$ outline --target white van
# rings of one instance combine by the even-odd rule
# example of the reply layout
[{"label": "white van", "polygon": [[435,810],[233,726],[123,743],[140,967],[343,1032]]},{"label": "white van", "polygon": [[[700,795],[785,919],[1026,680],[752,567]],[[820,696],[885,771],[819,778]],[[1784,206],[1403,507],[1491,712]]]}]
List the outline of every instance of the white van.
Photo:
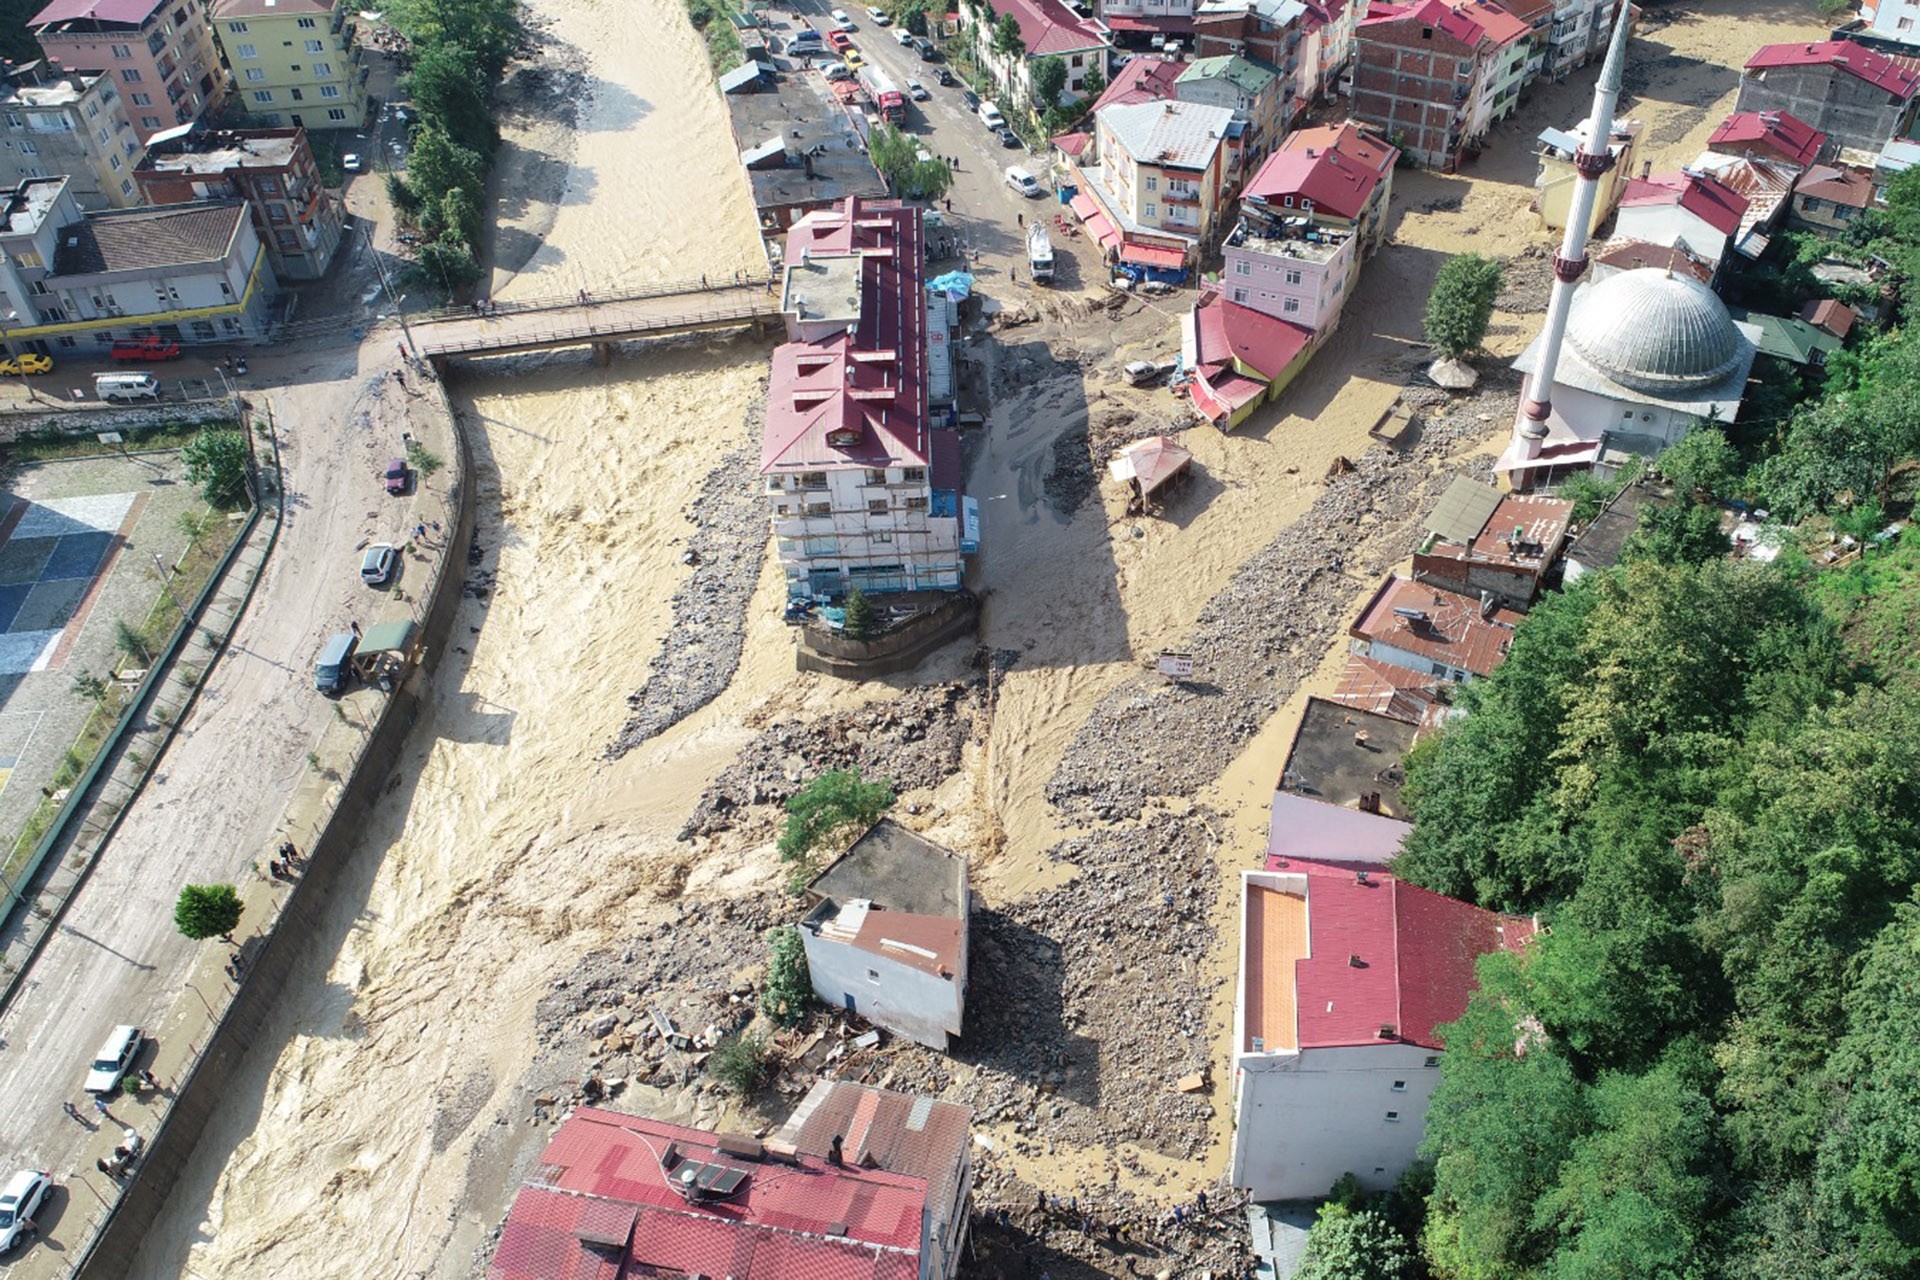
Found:
[{"label": "white van", "polygon": [[995,104],[989,101],[982,101],[978,109],[978,115],[985,125],[991,130],[996,131],[1005,127],[1005,120]]},{"label": "white van", "polygon": [[1005,171],[1005,180],[1008,186],[1020,194],[1029,198],[1039,197],[1044,194],[1040,185],[1032,174],[1023,167],[1016,165],[1007,167]]},{"label": "white van", "polygon": [[153,375],[144,373],[103,373],[94,375],[95,394],[102,400],[114,401],[157,400],[160,392],[160,383]]}]

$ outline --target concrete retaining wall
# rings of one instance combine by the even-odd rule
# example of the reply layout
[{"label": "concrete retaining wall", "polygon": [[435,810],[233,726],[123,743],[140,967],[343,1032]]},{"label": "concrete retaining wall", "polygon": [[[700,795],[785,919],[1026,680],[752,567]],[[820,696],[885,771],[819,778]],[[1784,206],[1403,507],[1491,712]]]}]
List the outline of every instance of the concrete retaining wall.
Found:
[{"label": "concrete retaining wall", "polygon": [[810,626],[799,628],[796,640],[796,667],[801,671],[863,679],[908,670],[935,649],[974,629],[978,613],[978,599],[970,591],[960,591],[942,605],[871,641],[859,641]]},{"label": "concrete retaining wall", "polygon": [[234,400],[224,396],[205,400],[165,402],[138,407],[92,402],[77,403],[50,410],[13,410],[0,412],[0,443],[10,443],[26,436],[41,433],[66,436],[76,436],[115,431],[126,432],[171,424],[207,425],[235,419]]},{"label": "concrete retaining wall", "polygon": [[468,449],[442,384],[438,383],[454,446],[447,495],[451,531],[425,599],[422,661],[388,700],[351,773],[340,785],[332,812],[304,850],[309,862],[275,919],[262,931],[248,974],[218,1022],[198,1063],[179,1078],[172,1103],[132,1180],[72,1273],[81,1280],[113,1280],[130,1273],[145,1237],[199,1141],[210,1116],[224,1103],[231,1083],[311,939],[322,930],[325,905],[401,755],[460,603],[475,513]]}]

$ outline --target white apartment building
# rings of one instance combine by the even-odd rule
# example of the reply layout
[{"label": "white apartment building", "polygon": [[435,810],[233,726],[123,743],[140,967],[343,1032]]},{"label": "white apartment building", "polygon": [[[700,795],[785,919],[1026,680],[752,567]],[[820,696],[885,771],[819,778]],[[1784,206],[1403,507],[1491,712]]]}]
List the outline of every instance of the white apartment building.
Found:
[{"label": "white apartment building", "polygon": [[126,113],[125,102],[109,74],[97,71],[64,72],[38,61],[7,68],[0,84],[0,190],[12,190],[28,179],[65,175],[70,179],[69,192],[83,209],[127,207],[140,203],[141,196],[131,174],[143,158],[144,148]]}]

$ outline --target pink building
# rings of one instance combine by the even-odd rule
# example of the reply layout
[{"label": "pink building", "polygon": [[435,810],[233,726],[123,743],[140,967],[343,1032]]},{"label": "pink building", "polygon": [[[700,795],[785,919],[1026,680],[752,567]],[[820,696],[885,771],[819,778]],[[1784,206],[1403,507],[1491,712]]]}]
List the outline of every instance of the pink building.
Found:
[{"label": "pink building", "polygon": [[1366,130],[1348,124],[1295,131],[1266,162],[1242,192],[1242,219],[1224,247],[1224,291],[1230,301],[1318,332],[1334,328],[1357,275],[1362,254],[1382,239],[1397,149]]},{"label": "pink building", "polygon": [[28,24],[49,59],[70,71],[101,71],[112,76],[141,144],[157,133],[195,120],[225,97],[225,76],[202,5],[193,0],[54,0],[31,19]]}]

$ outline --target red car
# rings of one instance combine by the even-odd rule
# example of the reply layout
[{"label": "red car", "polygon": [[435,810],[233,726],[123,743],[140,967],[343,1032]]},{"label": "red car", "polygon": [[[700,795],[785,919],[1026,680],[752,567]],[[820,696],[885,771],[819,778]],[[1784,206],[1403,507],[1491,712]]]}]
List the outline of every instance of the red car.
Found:
[{"label": "red car", "polygon": [[835,30],[827,33],[827,40],[831,47],[837,51],[843,51],[851,47],[852,41],[849,33],[839,30]]},{"label": "red car", "polygon": [[384,475],[385,492],[392,495],[403,495],[407,493],[411,479],[409,467],[403,458],[394,458],[389,460]]},{"label": "red car", "polygon": [[181,345],[176,341],[169,341],[152,335],[142,338],[118,341],[112,344],[110,355],[113,360],[123,362],[167,361],[178,358],[181,354]]}]

